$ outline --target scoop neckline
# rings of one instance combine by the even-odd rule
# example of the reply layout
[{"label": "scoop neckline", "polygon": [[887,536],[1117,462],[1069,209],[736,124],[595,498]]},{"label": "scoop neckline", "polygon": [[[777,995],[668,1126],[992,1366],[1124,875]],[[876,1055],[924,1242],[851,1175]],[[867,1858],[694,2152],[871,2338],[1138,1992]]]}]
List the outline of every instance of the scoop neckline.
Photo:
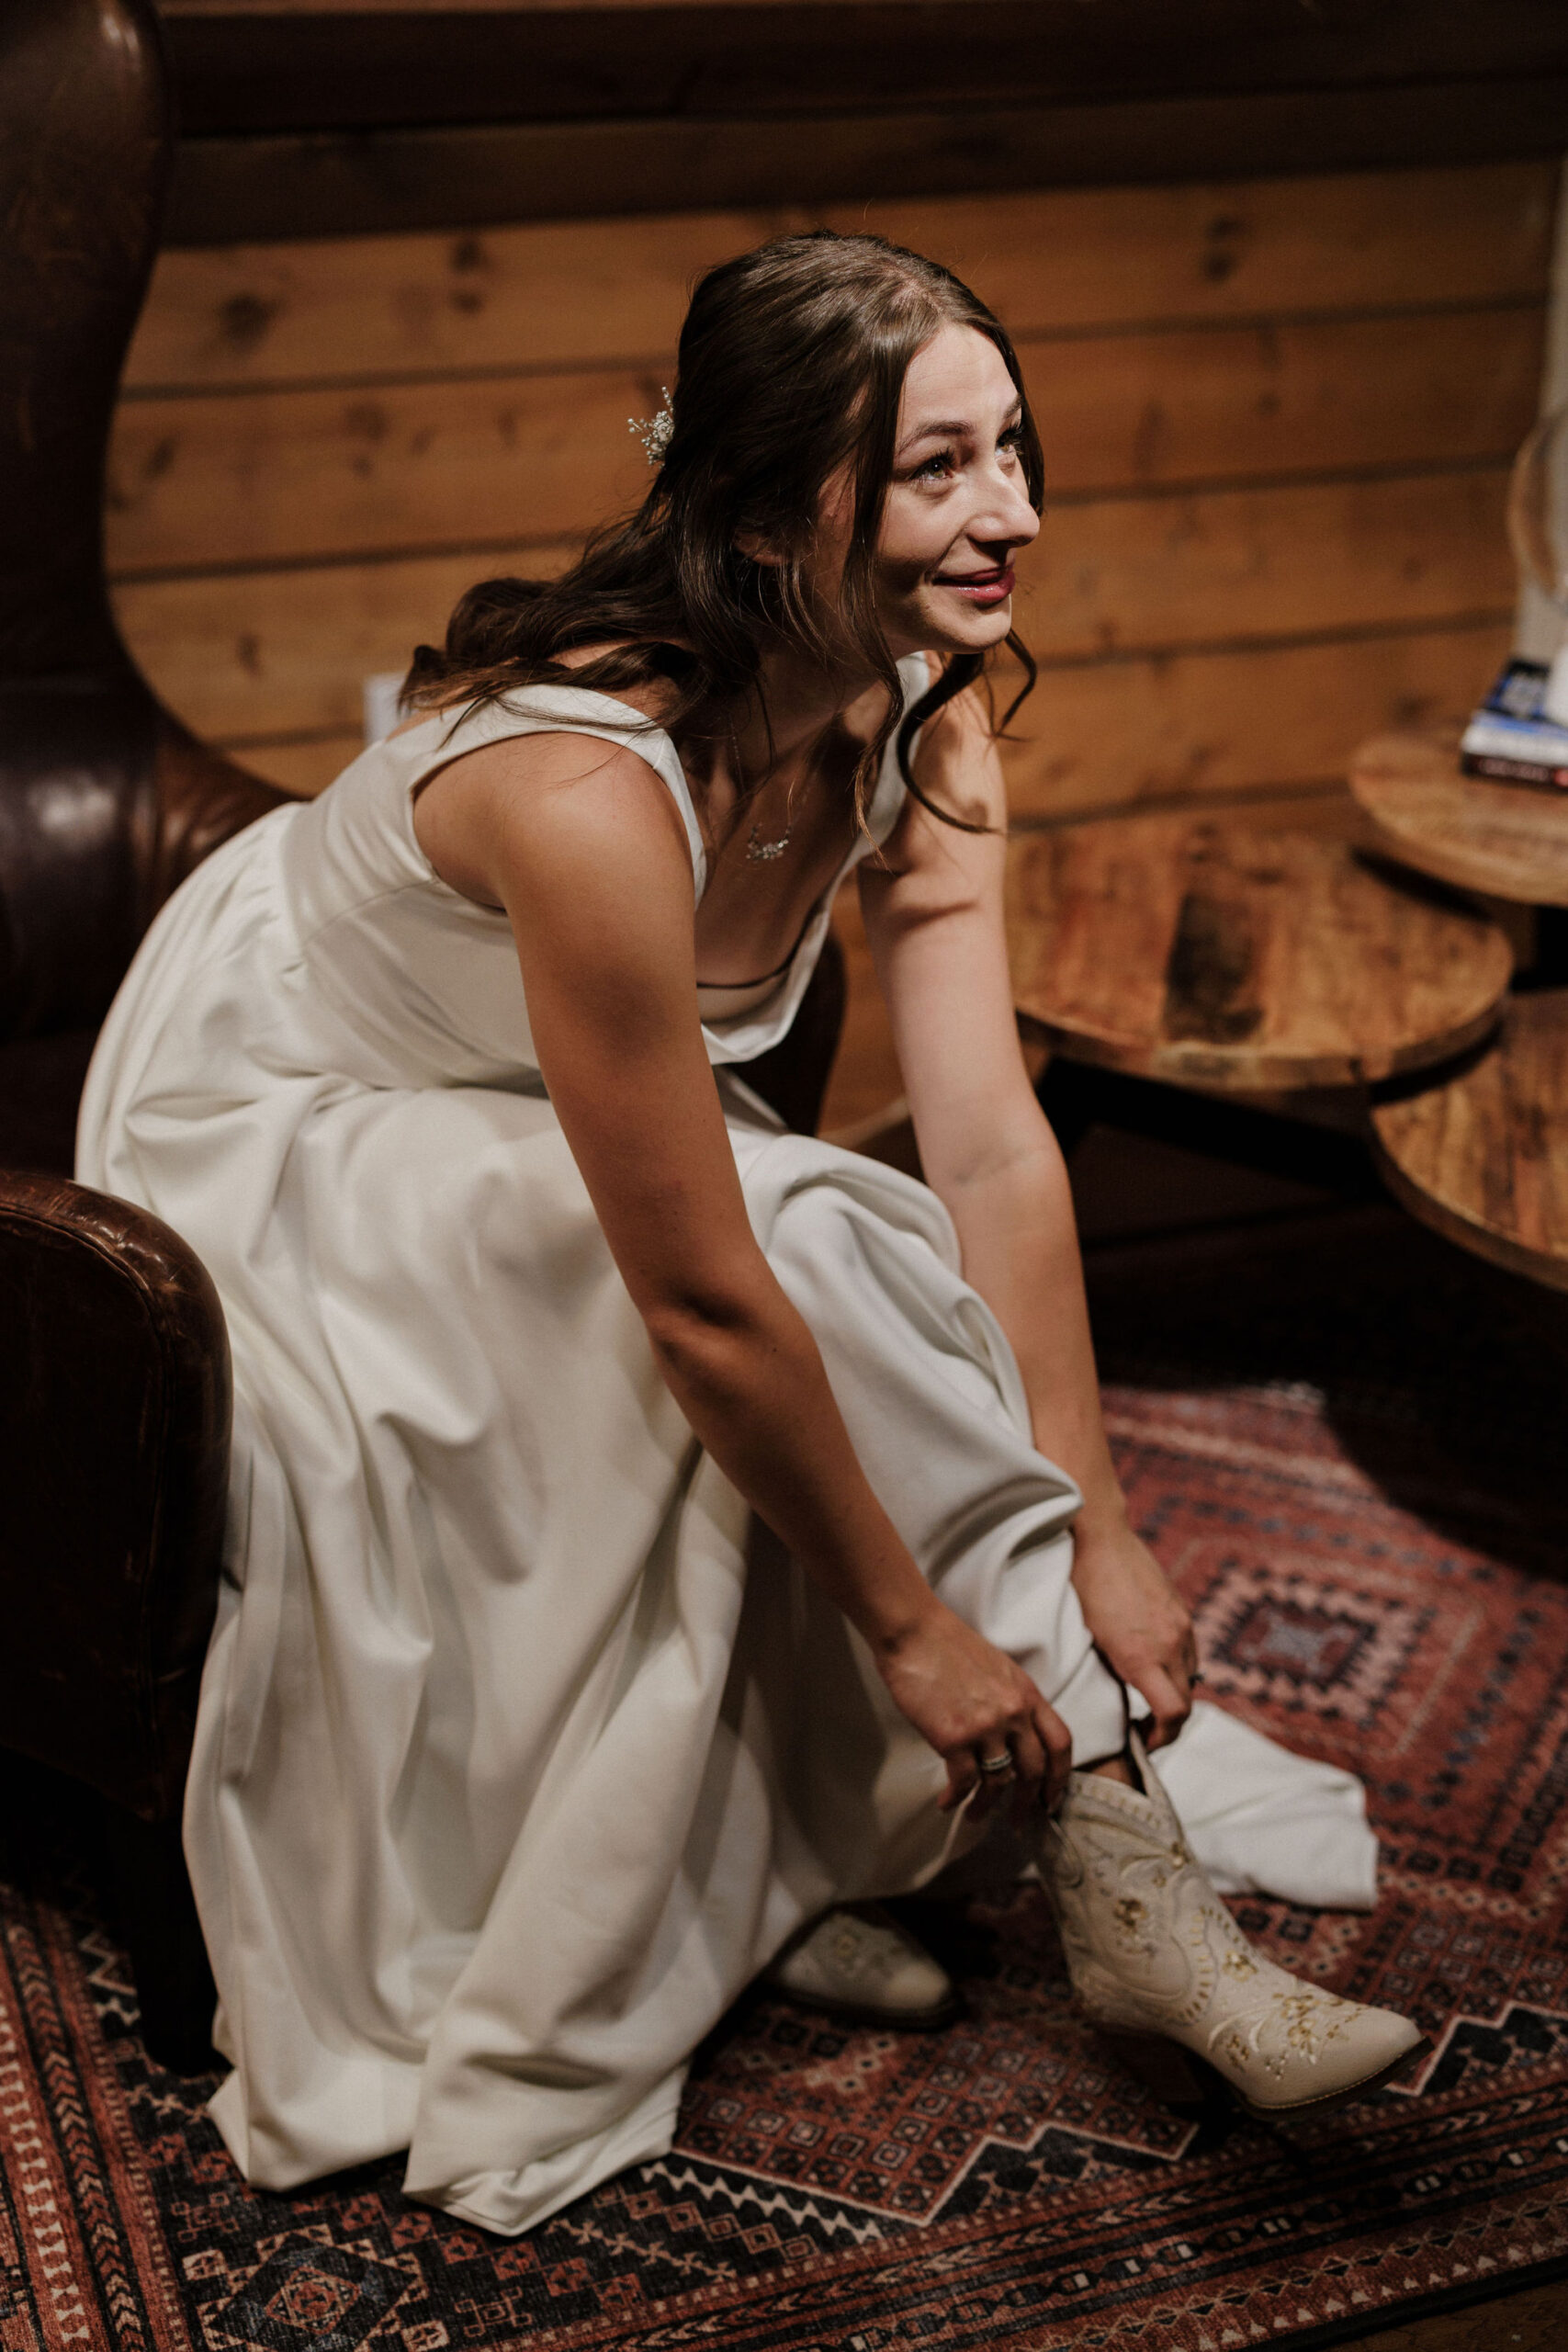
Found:
[{"label": "scoop neckline", "polygon": [[[801,967],[804,957],[814,963],[830,918],[832,902],[849,874],[873,850],[881,848],[893,831],[906,794],[894,752],[896,734],[886,752],[867,814],[874,823],[855,832],[843,857],[814,901],[790,956],[778,968],[776,989],[755,1007],[702,1023],[704,1033],[723,1061],[742,1060],[762,1050],[786,1030],[802,989]],[[635,749],[671,791],[683,818],[693,865],[695,904],[700,905],[708,882],[708,861],[691,786],[670,730],[626,702],[593,688],[544,683],[516,687],[486,707],[491,727],[509,717],[546,732],[553,717],[524,707],[531,697],[571,697],[581,722],[600,717],[601,729],[584,723],[582,732],[602,731]],[[404,796],[404,821],[427,878],[466,906],[474,907],[435,876],[412,831],[412,799]],[[905,712],[930,683],[923,656],[905,657],[921,664],[921,675],[906,681]],[[416,745],[421,729],[383,741],[387,748]],[[699,982],[705,991],[737,987],[734,982]],[[884,821],[876,822],[885,796],[889,803]],[[431,712],[428,724],[437,725],[445,714]],[[470,713],[482,725],[486,713]]]},{"label": "scoop neckline", "polygon": [[[536,716],[523,707],[531,697],[569,695],[580,705],[591,705],[615,715],[615,730],[618,737],[655,737],[656,748],[628,742],[671,790],[683,815],[693,866],[695,904],[700,905],[708,886],[710,862],[693,790],[671,731],[626,701],[594,688],[545,681],[520,686],[496,696],[483,711],[466,714],[459,726],[471,719],[483,724],[488,712],[529,720]],[[778,968],[783,986],[848,875],[872,848],[881,848],[897,817],[894,809],[885,828],[856,831],[845,854],[815,900],[790,957]],[[883,763],[867,813],[871,818],[886,787],[895,735],[883,753]],[[416,728],[387,741],[413,743],[421,730]],[[433,710],[428,724],[436,724],[446,714]],[[737,984],[712,982],[699,985],[716,988]],[[925,664],[923,654],[904,658]]]},{"label": "scoop neckline", "polygon": [[[669,729],[619,697],[592,688],[561,685],[550,681],[512,690],[518,698],[536,694],[570,694],[628,715],[627,733],[653,733],[667,752],[672,771],[679,778],[679,793],[689,810],[700,847],[701,867],[699,899],[706,888],[710,860],[697,810],[695,797],[674,740]],[[840,865],[827,888],[835,893],[849,871],[865,851],[862,844],[865,836],[857,833],[845,858]],[[874,808],[886,781],[889,757],[893,755],[897,734],[884,749],[882,768],[871,798]],[[924,653],[903,657],[897,666],[902,673],[905,662],[926,663]],[[880,847],[886,835],[872,832],[873,846]],[[512,695],[502,695],[494,707],[502,707],[512,699]],[[900,711],[900,723],[910,704],[907,697]],[[779,970],[789,968],[787,963]]]},{"label": "scoop neckline", "polygon": [[[698,989],[717,992],[759,986],[767,979],[777,985],[757,1006],[732,1017],[742,1023],[763,1011],[787,990],[806,952],[819,948],[819,935],[829,918],[832,904],[849,875],[872,849],[880,849],[897,820],[896,808],[885,828],[856,831],[845,854],[811,905],[791,952],[774,971],[747,982],[697,981]],[[707,888],[710,863],[692,788],[671,732],[622,699],[591,688],[558,687],[548,684],[542,691],[572,693],[631,714],[637,731],[650,731],[659,737],[681,782],[681,792],[699,849],[694,847],[694,869],[697,885],[695,901],[699,907]],[[888,784],[889,763],[897,740],[896,732],[884,751],[882,765],[866,815],[870,818]],[[904,657],[925,667],[925,655]],[[526,686],[516,691],[523,695],[542,690]],[[899,717],[910,707],[907,694]]]}]

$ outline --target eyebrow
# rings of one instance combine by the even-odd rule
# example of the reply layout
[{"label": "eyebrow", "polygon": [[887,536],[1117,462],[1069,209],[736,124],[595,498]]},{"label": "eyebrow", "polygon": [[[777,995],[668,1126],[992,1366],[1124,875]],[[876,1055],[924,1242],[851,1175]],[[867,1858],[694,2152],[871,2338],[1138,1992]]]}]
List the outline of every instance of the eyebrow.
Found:
[{"label": "eyebrow", "polygon": [[[934,421],[920,424],[898,444],[900,452],[928,438],[944,437],[951,438],[975,437],[976,427],[972,420]],[[1022,400],[1015,400],[1010,408],[1004,424],[1021,418]]]}]

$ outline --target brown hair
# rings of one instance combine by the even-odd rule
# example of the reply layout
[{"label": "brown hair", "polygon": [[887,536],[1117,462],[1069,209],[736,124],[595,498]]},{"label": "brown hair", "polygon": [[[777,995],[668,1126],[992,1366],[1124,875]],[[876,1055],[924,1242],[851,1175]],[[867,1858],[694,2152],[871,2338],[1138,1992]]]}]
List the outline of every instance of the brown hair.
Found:
[{"label": "brown hair", "polygon": [[[482,704],[531,683],[568,684],[610,693],[663,679],[677,689],[665,724],[688,729],[705,709],[744,697],[757,683],[762,642],[782,636],[810,654],[828,650],[805,587],[804,568],[825,485],[847,463],[853,490],[852,523],[838,619],[889,696],[889,716],[856,769],[856,806],[861,818],[887,740],[897,726],[899,769],[914,792],[908,757],[915,730],[984,670],[983,654],[955,656],[899,723],[901,691],[894,658],[874,616],[874,550],[894,458],[900,396],[909,361],[943,324],[964,324],[988,337],[1000,354],[1023,403],[1020,452],[1030,498],[1038,512],[1043,497],[1043,455],[1010,341],[994,315],[947,269],[877,237],[819,231],[774,240],[711,270],[697,284],[681,335],[670,437],[649,492],[637,514],[593,535],[576,566],[553,582],[503,578],[478,584],[455,607],[443,650],[418,648],[405,691],[419,707]],[[1020,639],[1008,637],[1026,680],[1002,724],[1033,686],[1036,668]],[[780,560],[758,564],[738,549],[738,535],[756,535]],[[572,649],[610,639],[614,649],[569,669],[560,658]]]}]

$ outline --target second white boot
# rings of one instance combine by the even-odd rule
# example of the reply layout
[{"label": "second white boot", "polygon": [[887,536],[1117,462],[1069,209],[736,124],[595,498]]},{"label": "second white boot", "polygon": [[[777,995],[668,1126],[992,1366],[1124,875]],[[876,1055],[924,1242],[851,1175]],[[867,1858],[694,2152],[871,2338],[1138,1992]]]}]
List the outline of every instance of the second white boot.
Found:
[{"label": "second white boot", "polygon": [[806,2006],[850,2022],[926,2030],[947,2023],[959,2012],[956,1987],[938,1962],[882,1905],[869,1903],[833,1908],[794,1939],[765,1973],[765,1982]]}]

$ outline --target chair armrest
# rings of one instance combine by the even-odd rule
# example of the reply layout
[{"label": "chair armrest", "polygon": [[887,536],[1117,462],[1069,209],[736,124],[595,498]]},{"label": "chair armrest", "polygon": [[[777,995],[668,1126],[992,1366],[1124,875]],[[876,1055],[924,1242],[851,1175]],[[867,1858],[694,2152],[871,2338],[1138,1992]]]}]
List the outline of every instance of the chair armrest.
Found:
[{"label": "chair armrest", "polygon": [[9,1343],[0,1354],[0,1593],[7,1635],[0,1649],[0,1740],[91,1784],[149,1821],[170,1817],[181,1804],[201,1670],[215,1610],[225,1516],[231,1399],[228,1340],[217,1292],[197,1255],[169,1228],[142,1209],[52,1176],[0,1170],[0,1318]]}]

